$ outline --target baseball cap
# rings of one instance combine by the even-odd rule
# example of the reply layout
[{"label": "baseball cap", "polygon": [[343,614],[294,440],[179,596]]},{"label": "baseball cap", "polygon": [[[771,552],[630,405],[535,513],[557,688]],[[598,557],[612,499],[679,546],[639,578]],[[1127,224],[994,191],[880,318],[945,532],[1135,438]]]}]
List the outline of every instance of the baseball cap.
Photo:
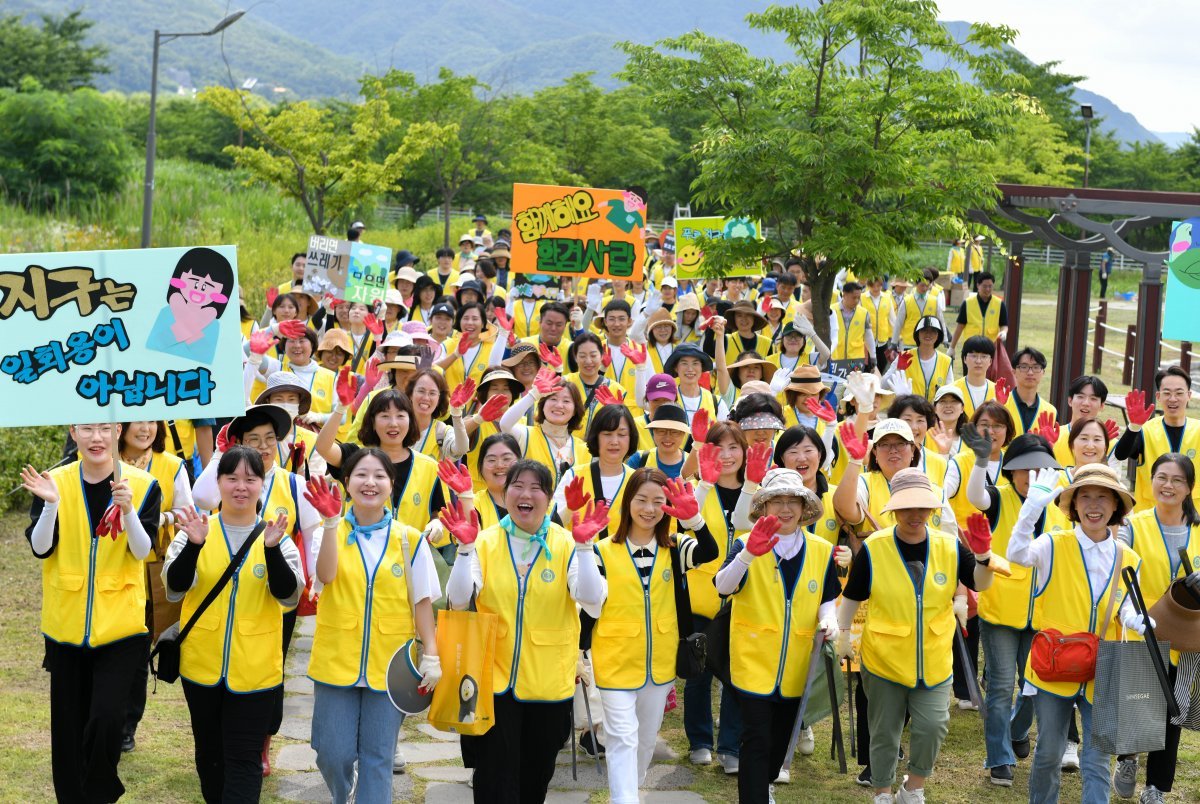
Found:
[{"label": "baseball cap", "polygon": [[653,375],[648,381],[645,393],[645,400],[650,401],[657,399],[669,399],[673,400],[677,398],[677,386],[675,380],[670,375],[663,373]]}]

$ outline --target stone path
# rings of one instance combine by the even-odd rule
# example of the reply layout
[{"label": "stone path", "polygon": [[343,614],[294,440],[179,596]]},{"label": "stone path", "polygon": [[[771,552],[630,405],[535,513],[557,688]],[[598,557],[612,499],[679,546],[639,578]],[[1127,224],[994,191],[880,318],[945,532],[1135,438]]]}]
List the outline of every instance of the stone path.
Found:
[{"label": "stone path", "polygon": [[[329,802],[329,794],[315,764],[315,754],[308,744],[313,706],[313,683],[305,676],[316,618],[307,617],[299,621],[286,666],[284,716],[279,734],[274,744],[273,775],[277,780],[277,798],[282,801]],[[457,735],[435,729],[421,717],[408,717],[401,732],[401,750],[407,762],[406,773],[394,775],[393,792],[395,801],[413,801],[415,786],[423,784],[425,804],[471,804],[472,792],[468,785],[470,771],[462,767]],[[688,766],[671,763],[676,757],[661,740],[655,752],[656,763],[649,770],[642,799],[647,804],[703,804],[703,797],[685,789],[693,783],[694,773]],[[586,804],[591,791],[607,789],[607,779],[597,771],[595,760],[580,751],[577,762],[577,779],[572,779],[570,749],[560,753],[547,801],[551,804]]]}]

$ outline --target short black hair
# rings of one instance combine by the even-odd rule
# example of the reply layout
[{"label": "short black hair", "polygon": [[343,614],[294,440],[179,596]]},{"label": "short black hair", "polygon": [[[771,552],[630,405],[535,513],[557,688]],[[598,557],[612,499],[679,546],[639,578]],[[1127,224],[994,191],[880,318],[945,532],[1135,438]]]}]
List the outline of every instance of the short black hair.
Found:
[{"label": "short black hair", "polygon": [[[298,338],[306,340],[310,343],[311,349],[311,355],[315,356],[319,344],[317,335],[314,329],[310,326],[306,326],[304,333]],[[284,340],[292,340],[290,337]]]},{"label": "short black hair", "polygon": [[479,449],[477,459],[477,470],[482,471],[483,463],[485,458],[492,447],[499,444],[507,448],[520,460],[521,454],[521,450],[519,444],[514,436],[508,433],[497,432],[485,438],[482,442]]},{"label": "short black hair", "polygon": [[1012,363],[1014,367],[1019,364],[1022,357],[1027,356],[1044,370],[1048,365],[1046,356],[1040,351],[1030,346],[1026,346],[1020,350],[1014,355]]},{"label": "short black hair", "polygon": [[435,258],[449,257],[452,258],[455,256],[455,250],[448,248],[444,247],[436,250],[435,254]]},{"label": "short black hair", "polygon": [[606,348],[602,340],[595,333],[589,332],[580,332],[573,340],[568,349],[568,368],[573,372],[579,371],[576,355],[579,348],[586,343],[593,343],[600,351],[602,356]]},{"label": "short black hair", "polygon": [[258,451],[242,445],[235,445],[222,454],[217,469],[217,476],[231,475],[240,465],[245,464],[251,473],[261,479],[265,479],[265,467]]},{"label": "short black hair", "polygon": [[621,422],[625,422],[629,432],[629,440],[627,450],[623,460],[627,460],[637,451],[638,439],[637,427],[628,407],[623,404],[617,403],[602,406],[594,415],[588,428],[585,442],[590,454],[595,457],[600,455],[599,440],[600,433],[613,431],[617,430]]},{"label": "short black hair", "polygon": [[777,286],[780,284],[787,284],[794,286],[797,284],[794,276],[786,271],[776,275],[776,282]]},{"label": "short black hair", "polygon": [[298,257],[306,257],[307,256],[306,252],[297,252],[292,254],[290,261],[289,259],[289,264],[294,263]]},{"label": "short black hair", "polygon": [[863,285],[853,281],[844,282],[842,289],[843,294],[863,291]]},{"label": "short black hair", "polygon": [[932,403],[922,395],[908,394],[896,398],[887,411],[887,418],[900,418],[904,412],[911,410],[926,419],[927,426],[931,428],[937,425],[938,419]]},{"label": "short black hair", "polygon": [[632,310],[630,305],[627,301],[620,299],[615,299],[606,304],[603,310],[603,316],[605,317],[611,312],[622,312],[632,317]]},{"label": "short black hair", "polygon": [[549,495],[553,495],[555,488],[550,469],[540,462],[530,459],[520,459],[511,465],[506,475],[505,484],[506,489],[511,486],[520,475],[527,473],[532,473],[540,487]]},{"label": "short black hair", "polygon": [[348,458],[344,461],[339,470],[340,480],[344,489],[357,464],[367,457],[374,457],[381,462],[393,488],[396,481],[395,466],[390,458],[380,449],[376,447],[364,447],[357,450]]},{"label": "short black hair", "polygon": [[381,442],[373,424],[375,416],[390,407],[395,407],[408,414],[409,424],[402,442],[403,447],[409,447],[416,443],[419,436],[416,426],[415,415],[411,402],[406,394],[396,389],[387,389],[375,395],[369,403],[360,426],[358,436],[363,446],[379,447]]},{"label": "short black hair", "polygon": [[982,335],[970,336],[964,343],[961,352],[962,356],[975,353],[982,353],[994,358],[995,356],[995,346],[992,340]]},{"label": "short black hair", "polygon": [[978,274],[976,278],[976,284],[986,281],[990,281],[995,282],[995,277],[992,273],[987,271],[983,271]]},{"label": "short black hair", "polygon": [[561,302],[548,302],[542,306],[539,312],[539,322],[549,313],[560,313],[568,322],[570,319],[570,310],[567,305]]},{"label": "short black hair", "polygon": [[1160,370],[1155,374],[1154,383],[1156,391],[1160,390],[1161,384],[1164,379],[1172,376],[1181,378],[1185,381],[1187,389],[1190,391],[1192,386],[1190,375],[1179,366],[1173,365]]},{"label": "short black hair", "polygon": [[1084,387],[1091,385],[1095,394],[1099,397],[1103,404],[1106,400],[1109,392],[1107,386],[1102,379],[1097,376],[1091,375],[1081,375],[1072,381],[1069,386],[1067,394],[1068,398],[1083,392]]},{"label": "short black hair", "polygon": [[940,272],[937,268],[931,267],[925,267],[922,271],[921,275],[923,280],[928,283],[933,283],[939,278]]}]

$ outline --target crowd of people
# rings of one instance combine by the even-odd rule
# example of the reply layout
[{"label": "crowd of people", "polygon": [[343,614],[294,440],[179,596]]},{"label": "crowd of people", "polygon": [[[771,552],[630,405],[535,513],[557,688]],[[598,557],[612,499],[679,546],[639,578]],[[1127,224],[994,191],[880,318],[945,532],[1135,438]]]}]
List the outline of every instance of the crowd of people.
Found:
[{"label": "crowd of people", "polygon": [[[1094,684],[1035,670],[1030,648],[1041,629],[1137,640],[1151,622],[1131,604],[1118,577],[1123,566],[1136,570],[1149,606],[1177,579],[1200,592],[1200,518],[1195,503],[1200,423],[1186,416],[1192,377],[1176,367],[1159,372],[1153,402],[1134,391],[1125,396],[1126,427],[1103,412],[1109,389],[1094,375],[1073,380],[1064,412],[1039,395],[1048,357],[1031,346],[1014,351],[1013,381],[988,379],[994,361],[1008,351],[1006,310],[981,270],[951,332],[938,269],[864,280],[839,275],[827,343],[818,335],[803,255],[774,261],[757,276],[690,281],[676,276],[670,239],[648,230],[643,282],[561,279],[523,274],[510,264],[510,231],[491,233],[482,217],[428,268],[410,251],[398,251],[386,296],[373,306],[313,296],[303,289],[305,254],[298,253],[259,316],[242,306],[242,363],[247,407],[236,419],[72,425],[73,460],[46,472],[27,466],[22,481],[34,498],[27,535],[43,571],[42,626],[50,687],[53,781],[59,801],[115,801],[123,794],[118,759],[135,748],[152,641],[176,621],[196,620],[180,646],[179,673],[191,720],[200,795],[208,802],[257,801],[283,711],[283,669],[297,616],[317,618],[308,672],[316,691],[310,743],[333,802],[390,802],[403,714],[388,700],[386,674],[392,655],[414,638],[424,647],[417,669],[425,692],[441,681],[435,608],[492,612],[500,622],[493,660],[494,726],[460,741],[476,802],[543,801],[560,751],[571,739],[605,760],[612,801],[637,802],[666,710],[681,705],[690,763],[736,776],[740,802],[771,802],[775,785],[802,781],[787,751],[794,732],[800,754],[813,754],[815,735],[800,710],[816,649],[826,642],[853,673],[859,783],[881,804],[924,802],[955,709],[978,709],[981,670],[986,743],[977,748],[983,780],[1007,788],[1026,758],[1030,802],[1057,802],[1062,771],[1080,770],[1085,803],[1137,795],[1139,756],[1108,757],[1091,740]],[[1172,788],[1181,729],[1200,720],[1183,696],[1181,716],[1164,724],[1165,748],[1147,755],[1140,802],[1157,804]],[[703,670],[677,680],[680,641],[728,617],[727,678]],[[1195,685],[1198,653],[1173,652],[1170,677],[1180,690]],[[586,696],[595,724],[585,727],[571,712]]]}]

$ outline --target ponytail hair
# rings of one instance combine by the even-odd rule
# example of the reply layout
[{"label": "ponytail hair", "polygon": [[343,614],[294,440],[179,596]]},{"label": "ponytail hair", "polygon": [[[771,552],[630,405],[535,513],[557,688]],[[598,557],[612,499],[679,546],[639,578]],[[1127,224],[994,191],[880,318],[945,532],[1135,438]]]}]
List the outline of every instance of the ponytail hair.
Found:
[{"label": "ponytail hair", "polygon": [[1195,468],[1191,459],[1177,452],[1162,454],[1153,464],[1151,470],[1151,477],[1163,463],[1171,463],[1177,467],[1183,472],[1187,485],[1188,492],[1183,501],[1182,506],[1185,524],[1191,527],[1200,524],[1200,514],[1191,495],[1196,482]]}]

